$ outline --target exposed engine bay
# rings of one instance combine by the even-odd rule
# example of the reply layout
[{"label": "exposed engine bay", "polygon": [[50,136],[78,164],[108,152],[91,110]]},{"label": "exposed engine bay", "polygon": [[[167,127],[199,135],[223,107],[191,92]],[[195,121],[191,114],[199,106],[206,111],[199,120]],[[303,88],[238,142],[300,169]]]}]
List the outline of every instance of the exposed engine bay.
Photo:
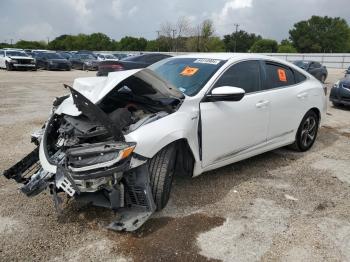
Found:
[{"label": "exposed engine bay", "polygon": [[[53,106],[52,114],[41,130],[32,135],[32,141],[38,147],[12,167],[4,172],[5,176],[24,184],[20,190],[30,197],[34,196],[49,188],[57,211],[61,212],[62,200],[58,193],[65,192],[69,198],[73,198],[78,201],[112,209],[118,212],[118,218],[110,224],[109,229],[132,231],[140,227],[156,209],[150,186],[147,163],[148,159],[133,152],[137,142],[126,142],[124,136],[147,124],[158,120],[176,111],[181,103],[181,99],[159,96],[148,83],[139,78],[132,76],[121,82],[102,99],[98,103],[94,103],[72,87],[65,86],[71,90],[71,95],[55,99]],[[75,106],[81,113],[77,115],[71,115],[62,113],[58,114],[57,110],[67,99],[72,99]],[[56,172],[51,172],[44,168],[42,161],[55,168]]]}]

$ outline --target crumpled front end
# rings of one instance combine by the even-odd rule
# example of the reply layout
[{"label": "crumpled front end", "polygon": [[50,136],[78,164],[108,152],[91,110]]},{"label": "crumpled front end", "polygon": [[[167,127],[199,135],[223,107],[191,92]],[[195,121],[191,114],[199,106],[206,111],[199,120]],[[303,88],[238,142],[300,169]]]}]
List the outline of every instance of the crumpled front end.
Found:
[{"label": "crumpled front end", "polygon": [[[65,192],[67,196],[81,202],[111,209],[117,212],[118,218],[109,225],[110,229],[132,231],[140,227],[152,214],[157,209],[152,196],[148,163],[148,159],[133,152],[138,143],[126,141],[124,136],[149,123],[165,117],[175,111],[181,100],[175,99],[156,100],[145,97],[145,92],[141,89],[142,96],[133,91],[133,86],[142,87],[143,81],[133,76],[119,83],[114,90],[111,89],[106,97],[94,103],[79,92],[70,87],[71,95],[59,98],[55,101],[52,114],[41,130],[32,135],[32,142],[37,146],[33,151],[9,169],[4,172],[4,176],[23,184],[20,190],[30,198],[48,189],[52,195],[56,209],[60,213],[62,201],[58,193]],[[62,104],[67,108],[62,110]],[[152,90],[151,95],[155,94]]]}]

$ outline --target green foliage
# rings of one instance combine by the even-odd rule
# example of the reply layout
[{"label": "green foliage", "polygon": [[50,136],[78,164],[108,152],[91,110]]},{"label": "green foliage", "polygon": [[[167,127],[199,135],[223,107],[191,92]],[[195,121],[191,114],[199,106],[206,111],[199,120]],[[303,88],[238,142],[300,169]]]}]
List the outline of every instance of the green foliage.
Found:
[{"label": "green foliage", "polygon": [[46,49],[47,47],[47,43],[43,41],[31,41],[19,40],[14,46],[15,48],[26,49]]},{"label": "green foliage", "polygon": [[236,52],[248,52],[252,46],[255,42],[262,39],[262,37],[253,33],[249,33],[245,31],[241,30],[236,33],[237,32],[235,32],[230,35],[225,35],[223,41],[223,42],[225,46],[225,50],[229,52],[234,52],[235,50],[235,44],[236,46]]},{"label": "green foliage", "polygon": [[317,53],[324,52],[345,52],[349,50],[350,42],[350,31],[349,27],[347,23],[344,19],[337,17],[334,18],[326,16],[324,17],[317,16],[313,16],[308,20],[299,22],[295,24],[293,28],[289,31],[291,42],[292,40],[293,44],[299,52],[308,53],[313,52]]},{"label": "green foliage", "polygon": [[290,44],[282,44],[278,46],[278,51],[276,52],[281,53],[297,53],[297,50]]},{"label": "green foliage", "polygon": [[127,36],[121,39],[119,43],[120,49],[120,50],[125,51],[143,51],[146,49],[147,45],[147,40],[144,38],[138,38]]},{"label": "green foliage", "polygon": [[278,47],[278,43],[274,40],[268,39],[262,39],[257,41],[256,41],[251,48],[250,51],[256,53],[273,53],[277,52]]}]

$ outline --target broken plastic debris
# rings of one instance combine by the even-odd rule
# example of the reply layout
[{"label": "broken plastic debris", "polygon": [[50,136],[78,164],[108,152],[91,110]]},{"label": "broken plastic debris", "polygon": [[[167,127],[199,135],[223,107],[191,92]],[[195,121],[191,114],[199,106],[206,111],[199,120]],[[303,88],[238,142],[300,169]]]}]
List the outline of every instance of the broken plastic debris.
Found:
[{"label": "broken plastic debris", "polygon": [[286,194],[284,195],[287,200],[298,201],[298,199],[290,195]]}]

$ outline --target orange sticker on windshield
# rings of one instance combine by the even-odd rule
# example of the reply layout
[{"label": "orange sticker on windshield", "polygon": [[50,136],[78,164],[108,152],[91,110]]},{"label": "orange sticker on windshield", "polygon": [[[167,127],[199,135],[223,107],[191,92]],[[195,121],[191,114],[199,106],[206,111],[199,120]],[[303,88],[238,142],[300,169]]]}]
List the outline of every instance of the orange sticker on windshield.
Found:
[{"label": "orange sticker on windshield", "polygon": [[183,76],[192,76],[198,72],[199,68],[192,67],[186,66],[182,72],[180,74]]},{"label": "orange sticker on windshield", "polygon": [[283,82],[287,82],[287,80],[286,73],[284,69],[278,69],[278,72],[279,80]]}]

